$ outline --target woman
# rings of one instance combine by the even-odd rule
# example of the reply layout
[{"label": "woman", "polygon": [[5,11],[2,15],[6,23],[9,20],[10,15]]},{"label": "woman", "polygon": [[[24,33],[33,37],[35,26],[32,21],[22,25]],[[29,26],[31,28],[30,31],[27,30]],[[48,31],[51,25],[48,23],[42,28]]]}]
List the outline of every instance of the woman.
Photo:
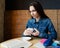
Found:
[{"label": "woman", "polygon": [[[27,28],[24,32],[23,35],[28,35],[28,34],[42,38],[46,38],[47,39],[44,43],[45,46],[50,46],[52,44],[52,40],[55,39],[57,39],[57,34],[53,25],[50,18],[46,16],[40,3],[38,2],[34,2],[30,4],[29,7],[29,11],[31,15],[31,19],[29,19],[27,24],[26,27]],[[32,29],[34,30],[29,30],[28,28]]]}]

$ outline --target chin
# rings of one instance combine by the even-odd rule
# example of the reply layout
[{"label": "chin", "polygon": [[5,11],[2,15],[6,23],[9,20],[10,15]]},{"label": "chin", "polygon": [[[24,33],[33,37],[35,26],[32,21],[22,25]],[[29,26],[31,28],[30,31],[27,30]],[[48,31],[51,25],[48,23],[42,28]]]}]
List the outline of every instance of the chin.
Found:
[{"label": "chin", "polygon": [[32,17],[35,18],[37,17]]}]

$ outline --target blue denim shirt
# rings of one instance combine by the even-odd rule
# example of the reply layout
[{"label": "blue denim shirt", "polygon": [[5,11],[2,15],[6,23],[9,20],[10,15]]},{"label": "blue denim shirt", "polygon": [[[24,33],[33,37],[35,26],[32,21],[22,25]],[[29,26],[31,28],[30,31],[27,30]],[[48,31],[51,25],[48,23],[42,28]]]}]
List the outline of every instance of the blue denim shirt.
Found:
[{"label": "blue denim shirt", "polygon": [[[30,19],[29,19],[27,23],[26,28],[35,28],[41,33],[37,36],[42,38],[46,38],[49,39],[47,38],[56,39],[57,38],[57,34],[53,25],[51,21],[52,20],[48,18],[42,19],[40,19],[37,23],[34,18]],[[50,32],[50,34],[47,33]]]}]

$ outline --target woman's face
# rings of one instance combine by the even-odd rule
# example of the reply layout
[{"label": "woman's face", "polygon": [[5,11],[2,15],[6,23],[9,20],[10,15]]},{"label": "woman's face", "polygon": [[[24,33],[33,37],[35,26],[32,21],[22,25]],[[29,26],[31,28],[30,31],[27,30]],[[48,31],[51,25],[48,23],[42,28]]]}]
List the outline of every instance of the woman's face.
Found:
[{"label": "woman's face", "polygon": [[33,18],[38,18],[39,16],[38,12],[35,10],[34,6],[30,6],[29,9],[30,13]]}]

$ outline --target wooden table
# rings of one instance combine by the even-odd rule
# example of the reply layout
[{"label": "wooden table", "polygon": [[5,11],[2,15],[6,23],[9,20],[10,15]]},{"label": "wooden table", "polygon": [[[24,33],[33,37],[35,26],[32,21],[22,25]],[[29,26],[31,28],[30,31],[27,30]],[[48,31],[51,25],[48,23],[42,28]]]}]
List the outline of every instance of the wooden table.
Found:
[{"label": "wooden table", "polygon": [[[37,37],[33,38],[32,40],[28,41],[32,43],[32,45],[29,48],[36,48],[35,46],[33,46],[35,43],[39,42],[40,38],[36,38]],[[14,38],[14,39],[20,40],[21,38],[19,37],[19,38]],[[0,48],[4,48],[0,45]],[[7,40],[7,42],[10,41],[10,40]],[[5,43],[6,41],[4,41]],[[13,40],[11,39],[11,40]],[[3,42],[2,43],[3,43]],[[1,43],[0,43],[1,44]]]}]

